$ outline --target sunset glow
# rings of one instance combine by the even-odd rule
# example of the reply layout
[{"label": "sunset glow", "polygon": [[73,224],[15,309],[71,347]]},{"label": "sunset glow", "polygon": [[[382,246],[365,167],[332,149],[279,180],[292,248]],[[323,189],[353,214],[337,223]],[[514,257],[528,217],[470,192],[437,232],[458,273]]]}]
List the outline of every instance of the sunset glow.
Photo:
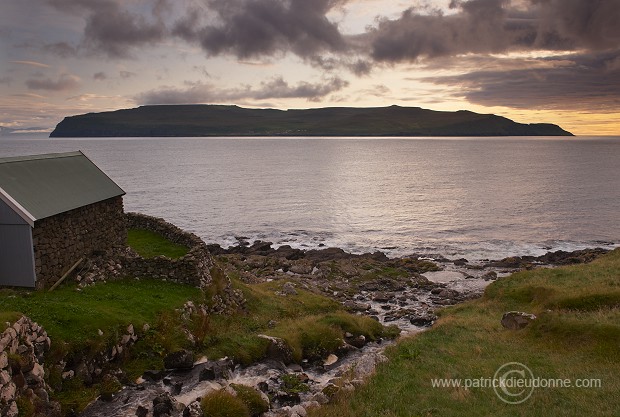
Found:
[{"label": "sunset glow", "polygon": [[128,0],[21,0],[2,3],[0,17],[0,40],[3,58],[0,62],[0,127],[51,129],[66,116],[150,104],[212,103],[281,109],[338,106],[415,106],[437,110],[466,110],[497,114],[525,123],[555,123],[578,135],[619,135],[620,129],[620,9],[616,0],[543,0],[397,1],[375,0]]}]

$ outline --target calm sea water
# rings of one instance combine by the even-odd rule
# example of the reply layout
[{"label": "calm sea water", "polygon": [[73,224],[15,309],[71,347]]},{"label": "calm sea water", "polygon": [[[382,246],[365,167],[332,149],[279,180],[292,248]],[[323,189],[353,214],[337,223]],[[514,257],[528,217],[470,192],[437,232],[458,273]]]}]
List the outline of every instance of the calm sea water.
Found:
[{"label": "calm sea water", "polygon": [[233,245],[239,236],[299,247],[336,246],[355,252],[382,250],[393,256],[411,253],[442,254],[446,256],[477,259],[529,254],[541,254],[548,250],[620,246],[620,138],[279,138],[161,138],[51,139],[23,137],[0,139],[0,156],[6,156],[82,150],[126,191],[125,209],[162,217],[201,236],[205,241]]}]

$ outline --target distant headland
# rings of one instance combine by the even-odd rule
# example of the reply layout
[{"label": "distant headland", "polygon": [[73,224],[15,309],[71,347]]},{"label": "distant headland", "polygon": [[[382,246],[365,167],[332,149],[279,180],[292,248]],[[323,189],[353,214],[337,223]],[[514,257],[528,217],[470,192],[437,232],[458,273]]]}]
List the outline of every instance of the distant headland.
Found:
[{"label": "distant headland", "polygon": [[491,114],[482,114],[462,110],[454,112],[435,111],[416,107],[404,107],[396,106],[368,108],[340,107],[283,110],[244,108],[232,105],[154,105],[99,113],[91,113],[67,117],[56,126],[50,137],[188,137],[211,136],[335,136],[339,137],[366,136],[573,136],[569,132],[556,125],[547,123],[525,124],[515,122],[507,118]]}]

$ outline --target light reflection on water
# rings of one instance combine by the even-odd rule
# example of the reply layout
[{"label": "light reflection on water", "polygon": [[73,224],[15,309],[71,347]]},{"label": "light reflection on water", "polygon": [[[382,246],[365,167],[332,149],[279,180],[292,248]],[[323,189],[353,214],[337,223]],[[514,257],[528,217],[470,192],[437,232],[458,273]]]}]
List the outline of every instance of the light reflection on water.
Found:
[{"label": "light reflection on water", "polygon": [[235,235],[299,247],[338,246],[355,252],[382,249],[393,255],[417,252],[476,258],[499,257],[518,254],[540,254],[549,249],[575,249],[609,242],[620,243],[620,182],[616,180],[620,157],[620,141],[616,138],[386,138],[380,139],[288,138],[235,139],[229,138],[0,139],[0,156],[82,150],[126,191],[125,204],[127,211],[138,211],[165,218],[209,241],[226,245],[235,243]]}]

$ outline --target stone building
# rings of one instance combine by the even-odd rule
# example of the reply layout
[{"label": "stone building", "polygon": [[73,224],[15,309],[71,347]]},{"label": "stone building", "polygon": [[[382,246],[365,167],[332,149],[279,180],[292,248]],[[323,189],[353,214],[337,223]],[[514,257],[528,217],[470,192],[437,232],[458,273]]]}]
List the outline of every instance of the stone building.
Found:
[{"label": "stone building", "polygon": [[17,157],[0,158],[0,285],[45,288],[50,287],[81,258],[94,254],[108,252],[124,247],[127,235],[122,196],[126,193],[82,153],[76,152]]}]

